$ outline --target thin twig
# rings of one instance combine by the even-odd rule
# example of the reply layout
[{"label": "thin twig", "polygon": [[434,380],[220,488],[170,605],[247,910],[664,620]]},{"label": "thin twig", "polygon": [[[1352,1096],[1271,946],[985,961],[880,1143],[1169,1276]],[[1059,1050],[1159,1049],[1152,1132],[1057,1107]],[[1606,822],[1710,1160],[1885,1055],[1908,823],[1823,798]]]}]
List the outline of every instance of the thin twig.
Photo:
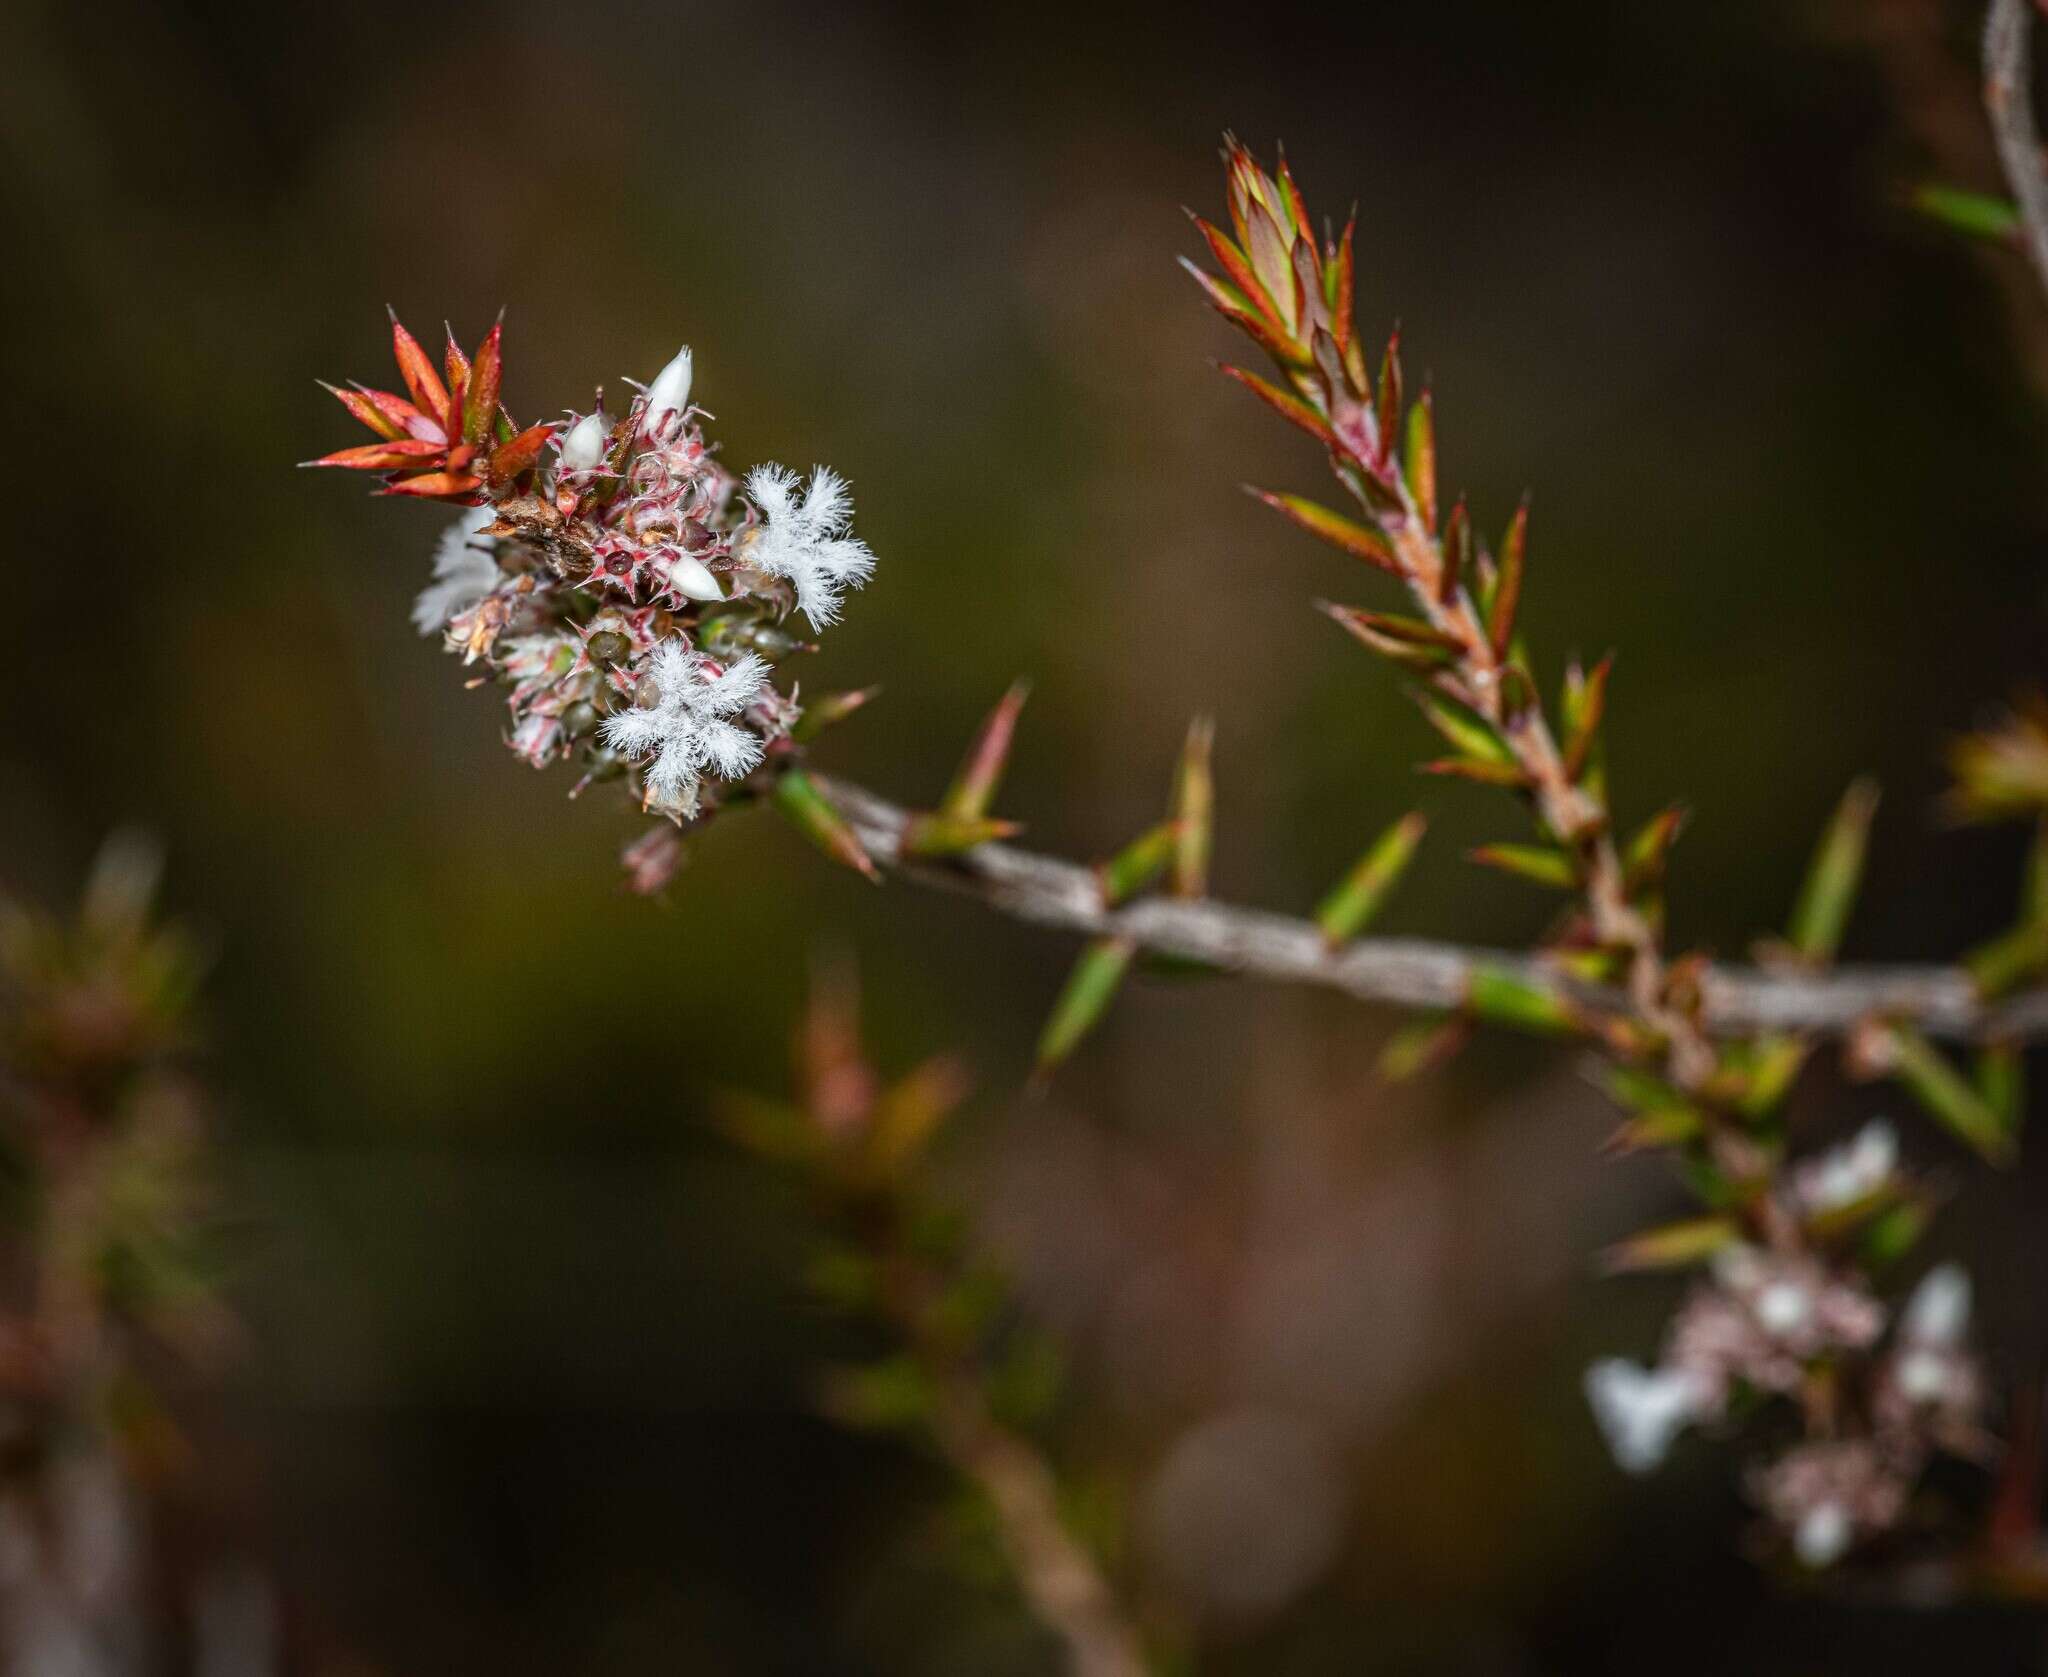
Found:
[{"label": "thin twig", "polygon": [[1086,1549],[1069,1533],[1059,1512],[1057,1484],[1044,1460],[1024,1442],[994,1421],[978,1388],[960,1379],[942,1393],[933,1424],[938,1443],[957,1470],[981,1489],[991,1505],[1022,1591],[1038,1618],[1060,1636],[1068,1652],[1070,1677],[1149,1677],[1147,1661],[1108,1584]]},{"label": "thin twig", "polygon": [[[1086,867],[1001,844],[987,844],[945,863],[904,862],[896,852],[909,813],[859,786],[819,777],[819,782],[879,864],[917,882],[963,892],[1012,917],[1089,936],[1118,934],[1155,953],[1189,959],[1242,975],[1332,988],[1359,999],[1413,1008],[1454,1009],[1464,1004],[1475,975],[1497,972],[1571,1000],[1587,1010],[1626,1017],[1633,1013],[1631,999],[1617,989],[1577,983],[1540,958],[1517,952],[1415,939],[1368,938],[1331,949],[1311,921],[1209,900],[1146,898],[1117,909],[1104,908],[1095,875]],[[1717,1037],[1787,1030],[1839,1037],[1873,1016],[1910,1022],[1929,1035],[1950,1040],[2025,1041],[2048,1037],[2048,988],[1987,1003],[1961,968],[1923,965],[1853,965],[1813,972],[1716,965],[1702,976],[1702,1026]]]},{"label": "thin twig", "polygon": [[2034,0],[1992,0],[1986,22],[1983,47],[1986,105],[1996,147],[2021,220],[2023,244],[2042,286],[2048,287],[2048,177],[2033,108],[2031,39]]}]

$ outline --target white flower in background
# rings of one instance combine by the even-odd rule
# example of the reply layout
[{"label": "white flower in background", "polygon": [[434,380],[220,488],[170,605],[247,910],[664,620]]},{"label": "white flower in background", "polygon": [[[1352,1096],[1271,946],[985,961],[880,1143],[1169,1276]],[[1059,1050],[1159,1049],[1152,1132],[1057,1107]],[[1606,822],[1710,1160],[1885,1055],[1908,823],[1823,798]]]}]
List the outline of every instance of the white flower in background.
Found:
[{"label": "white flower in background", "polygon": [[799,605],[815,626],[822,628],[837,620],[844,590],[862,585],[874,571],[875,558],[864,542],[849,534],[853,507],[847,483],[826,466],[815,466],[807,488],[792,471],[777,464],[755,468],[746,479],[745,494],[762,513],[762,522],[737,550],[744,563],[759,571],[789,580],[795,587]]},{"label": "white flower in background", "polygon": [[1584,1377],[1585,1398],[1618,1466],[1628,1473],[1642,1475],[1662,1464],[1676,1435],[1713,1409],[1713,1399],[1706,1383],[1692,1370],[1681,1368],[1650,1369],[1623,1359],[1607,1358],[1590,1365]]},{"label": "white flower in background", "polygon": [[498,517],[495,507],[487,505],[467,511],[441,535],[434,554],[432,580],[416,599],[412,619],[421,634],[430,635],[443,630],[451,618],[495,589],[502,578],[494,554],[495,542],[477,534]]},{"label": "white flower in background", "polygon": [[1972,1301],[1971,1279],[1959,1264],[1945,1263],[1930,1271],[1917,1286],[1901,1314],[1900,1333],[1901,1339],[1933,1349],[1955,1349],[1968,1326]]},{"label": "white flower in background", "polygon": [[665,641],[653,652],[650,703],[607,718],[601,730],[606,743],[631,758],[651,758],[642,769],[649,804],[683,820],[696,814],[699,779],[708,771],[728,780],[742,777],[760,762],[764,748],[760,737],[730,721],[761,697],[770,671],[766,661],[749,652],[722,669],[677,638]]},{"label": "white flower in background", "polygon": [[1803,1565],[1816,1570],[1830,1567],[1847,1552],[1855,1532],[1849,1509],[1840,1501],[1830,1500],[1819,1503],[1800,1517],[1794,1529],[1793,1540],[1794,1550]]},{"label": "white flower in background", "polygon": [[1971,1312],[1972,1290],[1969,1276],[1958,1264],[1945,1263],[1930,1271],[1915,1288],[1900,1316],[1891,1376],[1901,1397],[1912,1406],[1938,1406],[1965,1420],[1976,1399],[1980,1382],[1975,1364],[1962,1347]]},{"label": "white flower in background", "polygon": [[693,352],[685,345],[645,389],[646,403],[642,423],[643,430],[652,433],[665,414],[681,415],[687,411],[693,379]]},{"label": "white flower in background", "polygon": [[1899,1160],[1898,1136],[1892,1125],[1882,1119],[1867,1124],[1854,1137],[1802,1164],[1794,1173],[1794,1193],[1808,1212],[1824,1213],[1866,1200],[1892,1182]]}]

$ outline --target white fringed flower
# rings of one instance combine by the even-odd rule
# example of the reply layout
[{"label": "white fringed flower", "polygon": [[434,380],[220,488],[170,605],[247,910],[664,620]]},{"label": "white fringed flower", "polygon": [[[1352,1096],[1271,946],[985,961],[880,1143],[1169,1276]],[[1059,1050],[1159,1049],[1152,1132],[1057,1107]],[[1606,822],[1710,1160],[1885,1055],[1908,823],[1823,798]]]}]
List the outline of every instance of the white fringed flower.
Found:
[{"label": "white fringed flower", "polygon": [[815,626],[824,627],[837,620],[844,590],[862,585],[873,572],[876,559],[865,543],[849,534],[853,508],[848,484],[826,466],[815,466],[807,488],[795,473],[779,465],[764,465],[749,473],[744,491],[762,514],[762,521],[740,551],[745,563],[759,571],[786,579],[794,585],[799,605]]},{"label": "white fringed flower", "polygon": [[421,634],[430,635],[442,631],[452,617],[474,604],[499,585],[500,573],[494,554],[495,543],[477,534],[497,517],[495,506],[487,505],[467,511],[441,535],[434,555],[432,581],[417,597],[411,618]]},{"label": "white fringed flower", "polygon": [[1694,1371],[1683,1368],[1650,1369],[1624,1359],[1612,1358],[1595,1362],[1584,1373],[1585,1398],[1618,1466],[1628,1473],[1641,1475],[1662,1464],[1676,1435],[1711,1409],[1712,1398],[1705,1384]]},{"label": "white fringed flower", "polygon": [[700,778],[708,772],[728,780],[742,777],[759,764],[764,749],[759,736],[727,720],[742,713],[762,695],[770,670],[764,659],[747,653],[721,669],[678,638],[665,641],[654,651],[650,672],[656,690],[652,704],[609,717],[601,728],[605,742],[632,759],[651,758],[642,769],[649,805],[683,820],[696,814]]},{"label": "white fringed flower", "polygon": [[1804,1163],[1794,1174],[1795,1194],[1809,1212],[1826,1213],[1867,1199],[1888,1185],[1897,1171],[1899,1154],[1897,1133],[1890,1123],[1877,1119],[1865,1125],[1853,1138]]}]

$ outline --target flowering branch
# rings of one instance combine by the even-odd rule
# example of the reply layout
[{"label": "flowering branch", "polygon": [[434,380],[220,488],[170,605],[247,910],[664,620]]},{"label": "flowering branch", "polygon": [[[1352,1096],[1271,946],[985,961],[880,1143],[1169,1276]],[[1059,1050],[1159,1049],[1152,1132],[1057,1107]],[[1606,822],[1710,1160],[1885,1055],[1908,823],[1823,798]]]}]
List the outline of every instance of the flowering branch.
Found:
[{"label": "flowering branch", "polygon": [[[994,709],[938,807],[909,813],[809,769],[809,742],[868,698],[864,692],[800,703],[771,679],[800,644],[785,624],[796,610],[822,628],[872,569],[841,479],[819,467],[806,487],[776,466],[735,479],[712,457],[684,351],[615,422],[602,411],[520,431],[496,404],[499,333],[470,361],[449,345],[446,384],[395,321],[394,346],[410,395],[336,393],[382,440],[319,462],[387,473],[387,491],[479,506],[444,542],[416,620],[511,687],[512,747],[536,765],[572,757],[588,783],[620,780],[663,824],[626,852],[635,886],[659,890],[680,856],[677,832],[737,803],[768,802],[832,856],[877,878],[880,865],[971,890],[1002,910],[1089,935],[1039,1043],[1039,1076],[1050,1074],[1101,1016],[1140,954],[1309,982],[1432,1010],[1389,1051],[1397,1071],[1440,1059],[1482,1020],[1594,1044],[1623,1121],[1612,1146],[1667,1154],[1701,1201],[1699,1215],[1635,1235],[1609,1256],[1618,1269],[1706,1267],[1653,1370],[1610,1360],[1589,1371],[1588,1396],[1624,1467],[1652,1467],[1677,1430],[1782,1401],[1800,1433],[1751,1477],[1784,1547],[1810,1568],[1904,1539],[1914,1486],[1937,1453],[1985,1458],[1982,1386],[1966,1344],[1968,1281],[1938,1269],[1900,1310],[1879,1296],[1882,1274],[1920,1239],[1936,1200],[1880,1126],[1840,1153],[1794,1162],[1784,1104],[1819,1037],[1845,1037],[1858,1075],[1894,1078],[1953,1134],[1996,1163],[2012,1157],[2023,1113],[2017,1042],[2048,1030],[2048,839],[2013,929],[1954,968],[1834,969],[1862,870],[1877,794],[1852,785],[1820,842],[1785,938],[1755,969],[1728,968],[1663,945],[1665,869],[1683,817],[1673,805],[1624,838],[1612,818],[1602,740],[1612,662],[1569,666],[1548,709],[1518,621],[1529,562],[1526,502],[1490,549],[1464,506],[1440,493],[1434,398],[1406,391],[1397,333],[1372,369],[1355,323],[1354,226],[1318,232],[1284,159],[1270,176],[1233,140],[1226,147],[1229,231],[1194,218],[1220,275],[1188,265],[1216,309],[1272,357],[1279,383],[1234,366],[1228,374],[1320,446],[1351,511],[1264,489],[1252,492],[1307,532],[1400,585],[1410,613],[1325,604],[1327,615],[1400,672],[1449,750],[1426,768],[1512,794],[1532,819],[1535,841],[1486,844],[1471,859],[1563,894],[1565,909],[1533,955],[1358,939],[1417,849],[1421,816],[1395,821],[1305,923],[1208,901],[1215,798],[1208,722],[1191,728],[1165,819],[1090,871],[1011,850],[991,808],[1024,696],[1017,688]],[[1958,798],[1972,815],[2031,811],[2048,834],[2048,722],[2027,717],[1957,747]],[[1932,1038],[1973,1045],[1962,1069]]]}]

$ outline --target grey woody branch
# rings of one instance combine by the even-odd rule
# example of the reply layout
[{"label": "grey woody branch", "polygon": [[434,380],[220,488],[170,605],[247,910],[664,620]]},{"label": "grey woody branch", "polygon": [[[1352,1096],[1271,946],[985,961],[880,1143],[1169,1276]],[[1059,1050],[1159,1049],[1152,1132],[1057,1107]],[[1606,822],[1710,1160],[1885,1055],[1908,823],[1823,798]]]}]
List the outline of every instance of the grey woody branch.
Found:
[{"label": "grey woody branch", "polygon": [[[910,813],[856,784],[818,778],[876,863],[909,880],[970,895],[1007,916],[1088,936],[1119,935],[1154,953],[1192,960],[1245,976],[1328,987],[1362,1000],[1418,1009],[1458,1009],[1477,975],[1501,974],[1568,999],[1590,1011],[1628,1017],[1632,1003],[1620,990],[1574,982],[1542,958],[1518,952],[1415,939],[1365,938],[1331,948],[1313,923],[1277,913],[1207,900],[1149,898],[1107,909],[1091,868],[994,842],[942,862],[907,861],[898,854]],[[1701,977],[1702,1026],[1717,1037],[1781,1031],[1839,1036],[1872,1017],[1912,1022],[1928,1035],[1953,1040],[2024,1041],[2048,1037],[2048,988],[1987,1002],[1962,968],[1924,965],[1850,965],[1812,972],[1716,964]]]},{"label": "grey woody branch", "polygon": [[2021,220],[2021,237],[2029,260],[2043,286],[2048,288],[2048,179],[2033,105],[2031,40],[2035,0],[1993,0],[1987,18],[1984,36],[1985,100],[1998,153]]}]

